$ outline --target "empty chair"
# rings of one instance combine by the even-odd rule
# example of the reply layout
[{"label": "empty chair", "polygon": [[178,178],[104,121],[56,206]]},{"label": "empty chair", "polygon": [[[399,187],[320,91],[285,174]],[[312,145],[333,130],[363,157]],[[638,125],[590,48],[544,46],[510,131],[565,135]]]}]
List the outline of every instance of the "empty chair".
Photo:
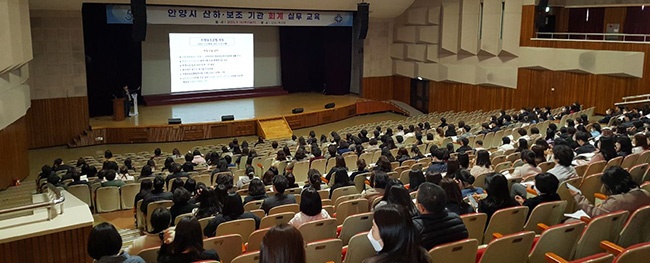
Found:
[{"label": "empty chair", "polygon": [[643,151],[645,152],[640,153],[640,155],[637,159],[637,164],[642,164],[650,162],[650,150]]},{"label": "empty chair", "polygon": [[560,196],[561,200],[567,201],[567,204],[565,209],[565,213],[571,213],[575,212],[576,208],[576,202],[574,197],[570,194],[566,185],[566,184],[570,184],[577,187],[577,186],[580,182],[581,178],[574,178],[561,182],[556,193]]},{"label": "empty chair", "polygon": [[562,220],[563,216],[567,203],[567,201],[562,200],[560,201],[548,202],[537,205],[530,214],[526,223],[524,227],[524,231],[533,231],[540,235],[541,231],[537,226],[540,222],[548,226],[553,226],[557,224]]},{"label": "empty chair", "polygon": [[500,163],[494,166],[494,171],[499,173],[511,167],[512,165],[512,163],[508,161],[506,161],[501,163]]},{"label": "empty chair", "polygon": [[633,167],[629,170],[629,172],[634,182],[635,182],[639,185],[643,183],[643,178],[646,173],[648,169],[648,165],[649,164],[645,163],[644,164],[640,164]]},{"label": "empty chair", "polygon": [[469,238],[483,241],[484,232],[487,220],[487,214],[483,213],[472,213],[470,214],[466,214],[461,216],[461,218],[466,227],[468,231]]},{"label": "empty chair", "polygon": [[305,243],[332,238],[336,238],[337,224],[336,219],[331,218],[329,219],[325,219],[313,221],[303,224],[298,229],[301,233],[303,237]]},{"label": "empty chair", "polygon": [[579,222],[568,223],[554,226],[544,230],[535,245],[532,249],[528,257],[528,263],[545,263],[545,253],[552,252],[564,258],[570,258],[575,246],[575,244],[582,233],[585,226],[584,222],[579,221]]},{"label": "empty chair", "polygon": [[218,253],[220,262],[226,263],[230,263],[234,258],[242,254],[242,239],[241,235],[235,234],[231,234],[229,235],[221,235],[216,237],[204,239],[203,244],[204,249],[208,250],[213,249]]},{"label": "empty chair", "polygon": [[338,205],[346,201],[348,201],[358,199],[362,199],[361,194],[352,194],[348,195],[342,196],[336,199],[333,205],[336,207],[338,207]]},{"label": "empty chair", "polygon": [[538,166],[541,170],[542,168],[542,173],[544,173],[546,172],[555,166],[555,162],[541,162],[543,163],[539,163]]},{"label": "empty chair", "polygon": [[347,252],[345,256],[344,263],[360,263],[364,260],[372,257],[376,255],[376,253],[373,247],[367,237],[367,232],[363,232],[355,235],[349,240],[347,249],[348,248]]},{"label": "empty chair", "polygon": [[295,163],[293,170],[293,173],[295,177],[295,181],[299,183],[302,183],[308,180],[307,176],[310,164],[308,160],[306,161],[302,161]]},{"label": "empty chair", "polygon": [[612,255],[617,255],[613,262],[618,263],[631,263],[644,262],[648,261],[648,255],[650,255],[650,242],[640,243],[627,248],[620,247],[610,242],[604,241],[600,243],[608,252],[614,254]]},{"label": "empty chair", "polygon": [[621,166],[623,159],[623,157],[621,156],[613,158],[610,160],[609,160],[603,170],[605,170],[609,168],[609,167],[616,166]]},{"label": "empty chair", "polygon": [[606,161],[599,161],[589,164],[589,165],[586,170],[582,177],[585,178],[588,176],[599,173],[602,173],[607,163]]},{"label": "empty chair", "polygon": [[478,242],[476,239],[466,239],[463,240],[446,244],[437,246],[433,248],[429,251],[429,255],[432,260],[432,263],[470,263],[475,261],[477,252]]},{"label": "empty chair", "polygon": [[578,240],[573,258],[580,258],[599,253],[603,251],[600,247],[600,242],[605,241],[616,242],[618,239],[623,225],[629,214],[629,211],[619,211],[592,218],[579,240]]},{"label": "empty chair", "polygon": [[486,229],[483,239],[483,244],[488,244],[493,238],[493,233],[498,233],[502,235],[506,235],[515,233],[519,232],[523,229],[528,213],[529,208],[525,206],[518,206],[509,208],[501,209],[495,212],[492,217]]},{"label": "empty chair", "polygon": [[354,186],[347,186],[345,187],[341,187],[334,190],[331,195],[331,200],[337,200],[337,198],[338,198],[345,195],[356,194],[357,192],[356,187]]},{"label": "empty chair", "polygon": [[287,223],[294,217],[295,213],[293,212],[286,212],[282,213],[279,213],[266,216],[262,219],[260,225],[260,229],[272,227],[276,225],[278,225],[282,223]]},{"label": "empty chair", "polygon": [[140,183],[130,183],[120,187],[120,197],[122,209],[133,209],[133,205],[134,205],[133,201],[140,190]]},{"label": "empty chair", "polygon": [[635,165],[640,155],[640,153],[636,153],[634,154],[630,154],[626,156],[625,157],[622,161],[620,165],[622,168],[630,170],[628,169],[632,168]]},{"label": "empty chair", "polygon": [[363,213],[369,212],[369,203],[367,199],[357,199],[343,202],[339,204],[336,208],[336,218],[338,225],[343,224],[345,219],[349,216],[358,214]]},{"label": "empty chair", "polygon": [[491,160],[492,165],[496,167],[497,165],[501,163],[506,162],[507,156],[503,155],[499,155],[501,156],[496,156]]},{"label": "empty chair", "polygon": [[198,220],[201,227],[202,233],[203,231],[208,224],[215,216],[209,216],[211,217],[202,218]]},{"label": "empty chair", "polygon": [[136,225],[138,229],[145,230],[146,224],[145,220],[145,216],[140,207],[142,206],[143,200],[139,200],[136,204]]},{"label": "empty chair", "polygon": [[348,170],[349,171],[355,171],[357,170],[357,166],[356,163],[358,159],[358,156],[355,154],[349,154],[345,156],[344,157],[345,163]]},{"label": "empty chair", "polygon": [[95,206],[98,213],[115,211],[120,209],[120,202],[119,187],[101,187],[96,190],[96,197]]},{"label": "empty chair", "polygon": [[638,209],[631,215],[622,230],[617,244],[622,247],[625,248],[629,247],[635,244],[646,242],[650,242],[650,204],[649,206],[645,206]]},{"label": "empty chair", "polygon": [[338,239],[330,239],[328,240],[320,241],[308,243],[305,249],[306,258],[306,262],[311,263],[332,262],[337,263],[341,263],[341,259],[342,241]]},{"label": "empty chair", "polygon": [[250,201],[244,205],[244,210],[247,211],[251,211],[256,209],[260,209],[261,206],[264,200],[252,200],[254,201]]},{"label": "empty chair", "polygon": [[269,230],[269,228],[262,228],[258,230],[257,230],[252,233],[251,234],[248,239],[247,247],[246,251],[249,252],[259,251],[262,240],[264,236]]},{"label": "empty chair", "polygon": [[472,185],[476,188],[478,188],[479,187],[484,189],[485,187],[485,179],[489,173],[485,173],[478,175],[475,179],[474,183]]},{"label": "empty chair", "polygon": [[258,263],[259,261],[259,251],[255,251],[255,252],[246,253],[238,256],[231,261],[233,263]]},{"label": "empty chair", "polygon": [[225,235],[237,234],[243,239],[240,243],[240,252],[241,250],[241,246],[242,242],[247,242],[248,242],[248,238],[255,230],[255,220],[251,218],[242,219],[230,221],[219,224],[216,231],[216,237],[224,236]]},{"label": "empty chair", "polygon": [[546,257],[546,262],[555,263],[563,263],[567,262],[576,263],[610,263],[613,261],[614,257],[613,255],[606,253],[600,253],[596,254],[586,257],[569,261],[563,258],[558,256],[555,254],[551,252],[550,252],[545,255]]},{"label": "empty chair", "polygon": [[519,263],[526,262],[535,234],[534,232],[528,231],[501,237],[490,242],[487,246],[484,253],[480,259],[479,263],[489,263],[493,262],[504,263]]},{"label": "empty chair", "polygon": [[152,248],[144,249],[139,252],[138,255],[140,257],[146,262],[148,263],[157,262],[158,253],[160,248],[158,247],[154,247]]},{"label": "empty chair", "polygon": [[[357,191],[357,193],[362,193],[365,188],[366,176],[370,175],[368,174],[370,173],[365,173],[361,174],[358,174],[354,179],[354,185]],[[326,195],[326,199],[327,198],[330,196]]]},{"label": "empty chair", "polygon": [[186,213],[184,214],[178,215],[174,220],[174,225],[177,225],[180,221],[182,218],[187,217],[192,217],[195,215],[192,213]]},{"label": "empty chair", "polygon": [[282,205],[274,207],[270,209],[268,215],[272,215],[276,214],[289,212],[293,212],[294,214],[300,212],[300,209],[298,204],[285,204],[287,205]]},{"label": "empty chair", "polygon": [[[69,186],[67,190],[69,192],[77,198],[86,203],[89,207],[92,206],[92,200],[89,186],[84,184],[79,184],[81,185],[77,185]],[[131,204],[133,204],[133,200],[132,198]]]},{"label": "empty chair", "polygon": [[319,171],[322,174],[326,173],[329,170],[326,170],[326,164],[327,160],[325,159],[318,159],[311,162],[310,169],[315,169]]},{"label": "empty chair", "polygon": [[589,164],[582,164],[584,165],[575,166],[574,168],[578,177],[583,177],[589,166]]},{"label": "empty chair", "polygon": [[373,213],[365,213],[349,216],[345,219],[342,225],[341,231],[339,235],[339,239],[343,240],[343,245],[348,245],[350,238],[359,233],[364,232],[368,232],[372,227]]},{"label": "empty chair", "polygon": [[592,204],[594,204],[594,198],[595,200],[594,194],[596,193],[600,193],[603,186],[603,182],[602,184],[601,178],[603,174],[602,173],[598,173],[598,174],[591,175],[585,178],[581,185],[579,187],[584,197]]}]

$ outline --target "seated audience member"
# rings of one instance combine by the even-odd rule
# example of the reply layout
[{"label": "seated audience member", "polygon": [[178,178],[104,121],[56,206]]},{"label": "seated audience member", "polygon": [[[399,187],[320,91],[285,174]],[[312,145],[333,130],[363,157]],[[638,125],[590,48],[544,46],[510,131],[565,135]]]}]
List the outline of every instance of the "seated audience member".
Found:
[{"label": "seated audience member", "polygon": [[448,211],[460,215],[471,213],[475,212],[472,206],[464,202],[461,190],[458,183],[454,179],[446,177],[440,181],[439,185],[443,189],[446,196],[446,202],[444,205]]},{"label": "seated audience member", "polygon": [[138,201],[143,200],[146,195],[150,194],[153,188],[153,184],[152,180],[148,179],[146,179],[141,181],[140,186],[140,190],[136,195],[134,199],[134,216],[136,211],[135,210],[137,206]]},{"label": "seated audience member", "polygon": [[73,180],[73,182],[69,183],[68,186],[79,185],[88,185],[88,182],[85,180],[82,181],[81,179],[81,175],[75,171],[71,171],[71,176]]},{"label": "seated audience member", "polygon": [[[559,180],[553,175],[549,173],[540,173],[535,176],[535,183],[534,188],[537,192],[537,196],[532,198],[526,199],[527,194],[524,187],[523,195],[516,195],[515,200],[521,205],[529,207],[529,215],[537,205],[547,202],[558,201],[560,200],[560,196],[556,193],[559,185]],[[519,184],[514,184],[513,188],[522,186]],[[514,189],[511,191],[519,191]]]},{"label": "seated audience member", "polygon": [[182,179],[178,178],[177,178],[172,181],[172,184],[170,188],[170,192],[173,193],[177,188],[184,187],[184,183]]},{"label": "seated audience member", "polygon": [[193,162],[195,165],[204,164],[206,163],[206,161],[204,157],[201,154],[199,150],[194,150],[192,154],[193,156],[192,164]]},{"label": "seated audience member", "polygon": [[217,228],[220,224],[235,220],[244,219],[250,218],[255,220],[255,229],[258,229],[261,219],[257,216],[249,212],[245,212],[241,196],[238,194],[229,194],[226,198],[223,206],[222,213],[214,217],[206,226],[203,232],[206,237],[215,237]]},{"label": "seated audience member", "polygon": [[479,187],[474,187],[473,184],[475,181],[475,177],[471,175],[469,171],[465,170],[461,170],[459,174],[458,173],[455,179],[458,181],[459,187],[461,190],[462,198],[464,198],[468,196],[469,195],[479,194],[483,194],[484,192],[483,188]]},{"label": "seated audience member", "polygon": [[530,150],[523,150],[521,153],[520,158],[523,162],[522,166],[517,167],[511,175],[512,178],[524,178],[535,175],[542,172],[542,169],[536,166],[535,156],[536,157],[534,152]]},{"label": "seated audience member", "polygon": [[503,137],[502,140],[502,145],[498,147],[498,150],[503,152],[514,149],[514,147],[515,146],[511,145],[511,139],[508,137]]},{"label": "seated audience member", "polygon": [[322,151],[318,148],[317,144],[313,144],[312,147],[311,152],[313,156],[309,159],[310,163],[311,164],[314,160],[323,159],[326,157],[322,156]]},{"label": "seated audience member", "polygon": [[641,153],[645,151],[650,150],[650,146],[648,143],[648,139],[646,135],[642,133],[638,133],[634,135],[634,146],[636,146],[632,149],[632,153]]},{"label": "seated audience member", "polygon": [[425,182],[425,177],[423,172],[418,168],[413,168],[409,173],[409,192],[413,192],[417,191],[420,185]]},{"label": "seated audience member", "polygon": [[298,188],[299,186],[295,181],[295,177],[292,172],[290,172],[285,175],[287,178],[289,184],[288,188]]},{"label": "seated audience member", "polygon": [[468,170],[469,168],[470,162],[469,155],[466,153],[461,153],[457,155],[457,157],[458,163],[460,167],[460,169],[464,170]]},{"label": "seated audience member", "polygon": [[[468,238],[468,232],[464,224],[459,215],[446,208],[445,204],[449,204],[449,200],[446,198],[450,195],[441,187],[432,183],[423,183],[416,198],[416,204],[419,214],[412,219],[414,225],[420,236],[422,248],[429,250],[439,245],[454,242]],[[453,179],[445,178],[452,182],[448,184],[455,185]],[[458,194],[459,195],[461,191],[457,190]]]},{"label": "seated audience member", "polygon": [[393,179],[389,181],[387,186],[386,191],[382,199],[373,209],[389,204],[393,204],[398,205],[404,208],[409,213],[411,217],[417,215],[418,212],[414,204],[411,199],[409,192],[404,187],[398,180]]},{"label": "seated audience member", "polygon": [[175,221],[177,216],[188,213],[192,213],[194,209],[198,208],[198,205],[189,202],[191,198],[191,194],[188,190],[183,187],[179,187],[173,191],[173,199],[174,204],[173,204],[170,209],[172,226]]},{"label": "seated audience member", "polygon": [[122,244],[122,238],[115,227],[112,224],[104,222],[97,225],[92,229],[88,238],[87,249],[88,255],[97,263],[112,263],[116,262],[135,263],[146,263],[143,259],[137,256],[131,256],[127,251],[121,252]]},{"label": "seated audience member", "polygon": [[54,160],[52,168],[52,171],[55,172],[63,170],[68,171],[74,168],[64,163],[62,159],[60,158],[58,158]]},{"label": "seated audience member", "polygon": [[312,188],[316,190],[321,190],[322,176],[318,170],[314,169],[310,169],[308,172],[308,183],[304,185],[304,189],[308,188]]},{"label": "seated audience member", "polygon": [[516,152],[520,152],[529,148],[528,145],[528,141],[524,139],[519,139],[518,142],[518,146],[515,151]]},{"label": "seated audience member", "polygon": [[125,182],[116,178],[117,174],[115,170],[107,170],[106,173],[106,182],[102,182],[102,187],[113,186],[120,187],[126,184],[125,183]]},{"label": "seated audience member", "polygon": [[41,173],[39,175],[39,179],[46,179],[51,175],[55,173],[52,171],[52,167],[51,167],[48,165],[43,165],[41,169]]},{"label": "seated audience member", "polygon": [[196,164],[192,163],[193,157],[194,157],[191,153],[187,153],[184,158],[185,160],[185,162],[181,165],[181,169],[185,172],[193,171]]},{"label": "seated audience member", "polygon": [[173,173],[166,177],[166,182],[168,185],[170,180],[171,181],[174,179],[183,177],[188,178],[190,178],[189,174],[185,172],[182,171],[181,165],[174,163],[171,167],[170,172]]},{"label": "seated audience member", "polygon": [[302,224],[317,220],[330,218],[330,216],[326,210],[322,209],[322,203],[321,198],[317,190],[313,188],[306,188],[301,195],[300,212],[296,214],[288,223],[292,225],[298,229]]},{"label": "seated audience member", "polygon": [[589,143],[589,135],[586,133],[581,131],[577,131],[575,135],[575,140],[578,144],[579,146],[575,151],[576,154],[592,153],[592,152],[596,151],[596,147],[593,145]]},{"label": "seated audience member", "polygon": [[427,170],[427,174],[434,173],[442,173],[447,172],[447,164],[446,162],[449,158],[449,154],[447,150],[446,149],[438,148],[432,148],[431,151],[431,156],[433,157],[431,165],[429,166]]},{"label": "seated audience member", "polygon": [[246,184],[247,184],[252,180],[256,178],[260,179],[259,178],[255,176],[255,171],[254,167],[250,166],[248,166],[245,171],[246,173],[246,175],[244,176],[240,176],[238,181],[236,185],[237,187],[237,189],[242,189],[242,187]]},{"label": "seated audience member", "polygon": [[404,147],[400,147],[398,150],[396,158],[397,163],[398,162],[400,162],[400,164],[404,161],[411,159],[411,158],[408,153],[408,150]]},{"label": "seated audience member", "polygon": [[488,222],[493,214],[497,211],[501,209],[506,208],[517,206],[518,204],[510,195],[508,186],[508,182],[506,178],[502,174],[498,173],[492,173],[488,174],[485,180],[485,185],[487,194],[486,198],[478,201],[478,213],[486,213],[488,217]]},{"label": "seated audience member", "polygon": [[122,166],[119,168],[119,172],[118,179],[124,181],[134,181],[135,177],[129,174],[129,170],[127,166]]},{"label": "seated audience member", "polygon": [[330,169],[330,170],[324,178],[328,181],[328,185],[331,186],[335,184],[335,180],[336,180],[335,176],[333,176],[337,171],[342,170],[347,174],[347,168],[344,157],[340,155],[339,155],[335,157],[335,166]]},{"label": "seated audience member", "polygon": [[530,136],[527,135],[527,130],[524,128],[519,128],[517,131],[517,132],[520,136],[519,138],[521,139],[530,140]]},{"label": "seated audience member", "polygon": [[261,180],[257,178],[255,178],[249,183],[248,190],[248,194],[249,195],[244,198],[244,204],[245,204],[251,201],[262,200],[268,197],[266,193],[266,189],[265,186]]},{"label": "seated audience member", "polygon": [[174,195],[170,192],[165,192],[164,190],[165,182],[162,176],[156,176],[153,181],[153,190],[143,198],[143,202],[141,206],[141,210],[146,216],[147,212],[147,207],[149,203],[157,201],[168,200],[172,200]]},{"label": "seated audience member", "polygon": [[128,247],[125,251],[131,254],[136,255],[141,251],[145,249],[157,247],[161,246],[163,242],[163,231],[168,228],[173,221],[169,210],[165,208],[160,207],[155,210],[152,214],[150,219],[153,230],[144,235],[139,237],[134,240],[130,247]]},{"label": "seated audience member", "polygon": [[356,163],[357,165],[357,171],[353,172],[350,176],[350,181],[354,182],[354,179],[357,175],[365,173],[367,173],[370,171],[367,169],[367,165],[365,159],[358,159]]},{"label": "seated audience member", "polygon": [[139,178],[149,177],[153,177],[153,174],[152,167],[148,165],[142,166]]},{"label": "seated audience member", "polygon": [[282,262],[301,263],[305,263],[306,261],[305,244],[302,235],[294,226],[282,223],[271,228],[263,238],[260,245],[259,260],[260,263],[278,263]]},{"label": "seated audience member", "polygon": [[554,167],[547,171],[557,177],[560,183],[566,180],[577,176],[575,169],[571,166],[574,156],[573,151],[568,146],[564,145],[556,145],[553,149],[553,153],[556,164]]},{"label": "seated audience member", "polygon": [[194,179],[191,178],[186,180],[183,186],[190,194],[191,196],[195,196],[194,195],[196,191],[197,183],[195,179]]},{"label": "seated audience member", "polygon": [[203,185],[199,185],[197,190],[196,203],[199,203],[199,207],[195,212],[195,218],[200,219],[216,215],[216,214],[221,212],[222,205],[218,200],[216,191]]},{"label": "seated audience member", "polygon": [[617,151],[617,155],[623,157],[624,157],[632,153],[632,148],[633,148],[631,140],[627,135],[622,135],[624,136],[617,136],[615,146]]},{"label": "seated audience member", "polygon": [[592,163],[600,161],[608,161],[618,156],[616,150],[614,138],[610,136],[602,136],[598,142],[598,150],[594,156],[589,160],[589,163]]},{"label": "seated audience member", "polygon": [[472,151],[472,149],[469,145],[469,139],[465,137],[463,137],[456,140],[461,146],[455,151],[458,153],[464,153],[468,151]]},{"label": "seated audience member", "polygon": [[218,261],[219,257],[216,251],[212,250],[205,250],[203,247],[203,236],[200,225],[197,219],[193,217],[184,217],[176,226],[174,230],[165,231],[165,239],[159,250],[158,257],[158,263],[187,263],[204,260],[214,260]]},{"label": "seated audience member", "polygon": [[373,225],[367,236],[373,248],[378,254],[363,261],[369,263],[409,262],[410,263],[427,263],[431,261],[426,250],[420,246],[420,241],[417,237],[417,230],[407,213],[401,206],[389,204],[378,208],[374,213]]},{"label": "seated audience member", "polygon": [[605,191],[608,196],[601,205],[597,205],[591,204],[582,194],[568,190],[574,197],[577,203],[577,209],[581,209],[592,218],[596,216],[620,210],[625,210],[632,213],[639,208],[650,204],[650,193],[643,189],[639,188],[638,184],[634,182],[630,174],[622,168],[618,166],[613,166],[605,170],[601,178]]},{"label": "seated audience member", "polygon": [[367,189],[362,192],[362,197],[366,198],[369,202],[370,209],[374,203],[375,199],[379,199],[383,198],[387,184],[389,180],[388,176],[385,172],[381,171],[374,171],[371,175],[370,180],[372,188]]},{"label": "seated audience member", "polygon": [[284,192],[288,187],[289,182],[285,176],[281,175],[276,175],[273,179],[273,188],[276,194],[272,196],[265,198],[263,203],[261,209],[265,211],[266,214],[268,214],[269,210],[277,206],[288,204],[295,204],[296,202],[294,195],[290,194],[284,194]]},{"label": "seated audience member", "polygon": [[391,163],[387,157],[382,155],[378,160],[376,163],[374,168],[372,169],[375,171],[382,171],[387,173],[388,172],[392,171],[392,167]]},{"label": "seated audience member", "polygon": [[89,178],[93,178],[96,177],[98,172],[96,167],[94,166],[84,165],[81,169],[81,175],[86,175],[88,179]]},{"label": "seated audience member", "polygon": [[474,165],[470,171],[471,176],[477,177],[482,174],[493,172],[493,171],[491,167],[490,154],[488,151],[484,150],[479,150],[476,155],[475,165]]},{"label": "seated audience member", "polygon": [[331,199],[333,191],[339,188],[354,185],[350,181],[346,170],[340,169],[335,172],[334,179],[335,182],[330,189],[329,196]]}]

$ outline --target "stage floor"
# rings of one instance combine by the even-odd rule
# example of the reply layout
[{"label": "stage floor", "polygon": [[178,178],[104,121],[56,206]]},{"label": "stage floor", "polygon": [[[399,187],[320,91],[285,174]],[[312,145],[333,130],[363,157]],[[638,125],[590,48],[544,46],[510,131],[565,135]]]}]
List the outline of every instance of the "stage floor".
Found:
[{"label": "stage floor", "polygon": [[166,125],[169,118],[181,118],[183,124],[219,122],[222,115],[234,115],[236,120],[261,119],[291,115],[291,109],[303,107],[305,113],[324,109],[324,105],[332,102],[336,103],[336,108],[342,107],[354,104],[358,101],[363,99],[355,95],[345,95],[339,96],[314,93],[295,93],[286,95],[207,102],[154,106],[140,106],[138,115],[126,119],[122,121],[113,121],[112,116],[105,116],[90,118],[90,125],[94,128],[127,127]]}]

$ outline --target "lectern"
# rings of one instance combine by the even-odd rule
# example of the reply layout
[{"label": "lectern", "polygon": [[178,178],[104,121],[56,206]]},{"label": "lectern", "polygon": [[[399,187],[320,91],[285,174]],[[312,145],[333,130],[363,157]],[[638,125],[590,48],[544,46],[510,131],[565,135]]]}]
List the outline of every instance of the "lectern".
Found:
[{"label": "lectern", "polygon": [[121,121],[125,119],[124,104],[124,98],[117,98],[113,99],[113,117],[114,121]]}]

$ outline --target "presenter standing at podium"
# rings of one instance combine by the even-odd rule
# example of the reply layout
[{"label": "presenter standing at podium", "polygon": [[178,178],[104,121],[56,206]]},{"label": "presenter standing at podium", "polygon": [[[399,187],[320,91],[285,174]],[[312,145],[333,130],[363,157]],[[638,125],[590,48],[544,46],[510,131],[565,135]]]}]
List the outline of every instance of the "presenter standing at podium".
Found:
[{"label": "presenter standing at podium", "polygon": [[125,99],[124,102],[124,107],[125,117],[130,117],[131,105],[134,101],[132,94],[137,94],[137,91],[141,89],[140,88],[139,86],[136,90],[130,90],[126,84],[124,87],[123,85],[123,92],[122,92]]}]

